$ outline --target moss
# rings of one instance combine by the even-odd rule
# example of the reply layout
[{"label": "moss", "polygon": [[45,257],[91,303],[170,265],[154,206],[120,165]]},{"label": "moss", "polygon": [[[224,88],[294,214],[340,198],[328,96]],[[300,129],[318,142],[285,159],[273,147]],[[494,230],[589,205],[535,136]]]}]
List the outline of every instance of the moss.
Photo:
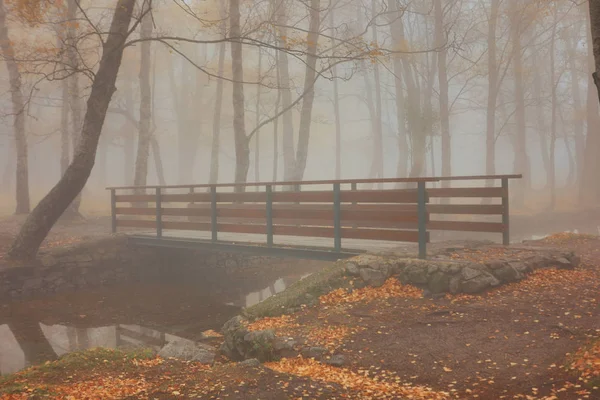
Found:
[{"label": "moss", "polygon": [[262,302],[244,310],[243,315],[250,320],[266,317],[274,317],[284,314],[290,309],[296,308],[316,300],[319,296],[337,288],[344,286],[345,282],[343,278],[345,274],[344,262],[337,262],[324,268],[320,271],[311,275],[306,278],[296,282],[282,292],[270,297]]}]

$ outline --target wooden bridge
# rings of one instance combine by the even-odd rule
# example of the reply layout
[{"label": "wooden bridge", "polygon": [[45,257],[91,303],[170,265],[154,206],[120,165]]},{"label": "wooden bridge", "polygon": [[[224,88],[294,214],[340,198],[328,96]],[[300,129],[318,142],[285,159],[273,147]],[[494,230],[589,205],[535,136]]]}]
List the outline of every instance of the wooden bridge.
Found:
[{"label": "wooden bridge", "polygon": [[[486,176],[434,177],[423,178],[343,180],[233,184],[111,187],[112,232],[127,229],[136,244],[151,246],[198,248],[330,260],[345,258],[370,250],[398,247],[399,243],[417,243],[419,257],[425,258],[432,231],[488,232],[502,235],[503,244],[509,244],[509,180],[521,178],[520,174]],[[446,180],[444,187],[437,187]],[[462,186],[450,187],[457,183]]]}]

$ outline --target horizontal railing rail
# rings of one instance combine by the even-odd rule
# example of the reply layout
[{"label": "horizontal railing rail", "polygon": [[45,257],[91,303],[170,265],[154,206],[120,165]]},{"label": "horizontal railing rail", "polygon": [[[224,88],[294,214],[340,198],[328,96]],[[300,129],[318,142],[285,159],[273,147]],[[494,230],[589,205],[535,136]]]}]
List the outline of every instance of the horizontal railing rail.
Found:
[{"label": "horizontal railing rail", "polygon": [[[211,241],[219,241],[219,233],[256,234],[265,235],[265,246],[274,247],[274,236],[290,236],[333,239],[333,251],[342,253],[342,239],[352,239],[418,243],[420,257],[425,258],[431,231],[454,231],[502,233],[504,245],[509,243],[509,179],[519,179],[520,175],[443,177],[286,182],[274,182],[235,184],[108,187],[111,193],[112,231],[124,228],[151,229],[156,231],[156,237],[160,239],[164,230],[210,232]],[[501,180],[500,186],[455,187],[426,187],[440,181],[469,181]],[[442,216],[500,217],[502,221],[442,220],[431,219],[433,215]],[[448,204],[447,200],[457,199],[469,201],[475,198],[489,200],[490,204]],[[413,187],[384,189],[380,184],[413,183]],[[241,186],[258,188],[258,191],[220,191],[224,188],[237,188]],[[303,190],[301,186],[314,186],[327,185],[331,188]],[[358,188],[358,184],[380,185],[373,189]],[[442,204],[431,204],[430,199],[444,200]],[[172,193],[182,189],[189,189],[189,193]],[[207,188],[209,191],[195,192],[195,188]],[[287,186],[286,190],[275,191],[278,186]]]}]

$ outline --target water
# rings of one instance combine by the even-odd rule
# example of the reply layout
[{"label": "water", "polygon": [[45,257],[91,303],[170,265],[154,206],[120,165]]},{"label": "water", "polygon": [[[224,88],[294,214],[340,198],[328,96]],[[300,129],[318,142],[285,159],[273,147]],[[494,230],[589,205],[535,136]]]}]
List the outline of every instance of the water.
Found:
[{"label": "water", "polygon": [[58,357],[70,352],[99,347],[128,349],[137,348],[151,348],[157,351],[170,342],[214,342],[214,336],[205,334],[209,331],[218,331],[227,320],[240,313],[243,308],[252,306],[283,290],[293,283],[322,268],[327,263],[295,260],[290,262],[248,268],[243,271],[206,270],[193,280],[188,276],[175,277],[167,283],[145,283],[87,290],[75,293],[67,293],[0,304],[0,374],[9,374],[34,364]]}]

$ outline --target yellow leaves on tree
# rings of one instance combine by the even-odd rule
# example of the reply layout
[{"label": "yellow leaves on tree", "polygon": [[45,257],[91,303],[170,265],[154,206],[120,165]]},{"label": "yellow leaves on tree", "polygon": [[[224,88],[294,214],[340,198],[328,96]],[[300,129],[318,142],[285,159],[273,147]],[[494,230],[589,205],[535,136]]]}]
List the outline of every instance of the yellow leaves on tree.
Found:
[{"label": "yellow leaves on tree", "polygon": [[364,301],[366,302],[378,299],[399,298],[421,298],[423,293],[421,289],[410,285],[403,285],[395,278],[390,278],[382,286],[377,288],[371,287],[367,287],[350,291],[346,289],[340,288],[320,297],[320,303],[323,305],[332,305],[348,303],[354,303]]},{"label": "yellow leaves on tree", "polygon": [[[312,359],[307,359],[299,357],[292,359],[283,359],[278,362],[267,363],[266,366],[275,371],[299,376],[308,377],[315,380],[338,384],[347,389],[355,391],[352,398],[361,399],[391,399],[406,398],[420,400],[437,400],[448,399],[449,395],[444,392],[436,392],[429,388],[420,386],[410,386],[404,385],[396,381],[386,380],[381,376],[365,376],[344,368],[338,368],[322,364]],[[379,371],[382,376],[384,371]]]}]

